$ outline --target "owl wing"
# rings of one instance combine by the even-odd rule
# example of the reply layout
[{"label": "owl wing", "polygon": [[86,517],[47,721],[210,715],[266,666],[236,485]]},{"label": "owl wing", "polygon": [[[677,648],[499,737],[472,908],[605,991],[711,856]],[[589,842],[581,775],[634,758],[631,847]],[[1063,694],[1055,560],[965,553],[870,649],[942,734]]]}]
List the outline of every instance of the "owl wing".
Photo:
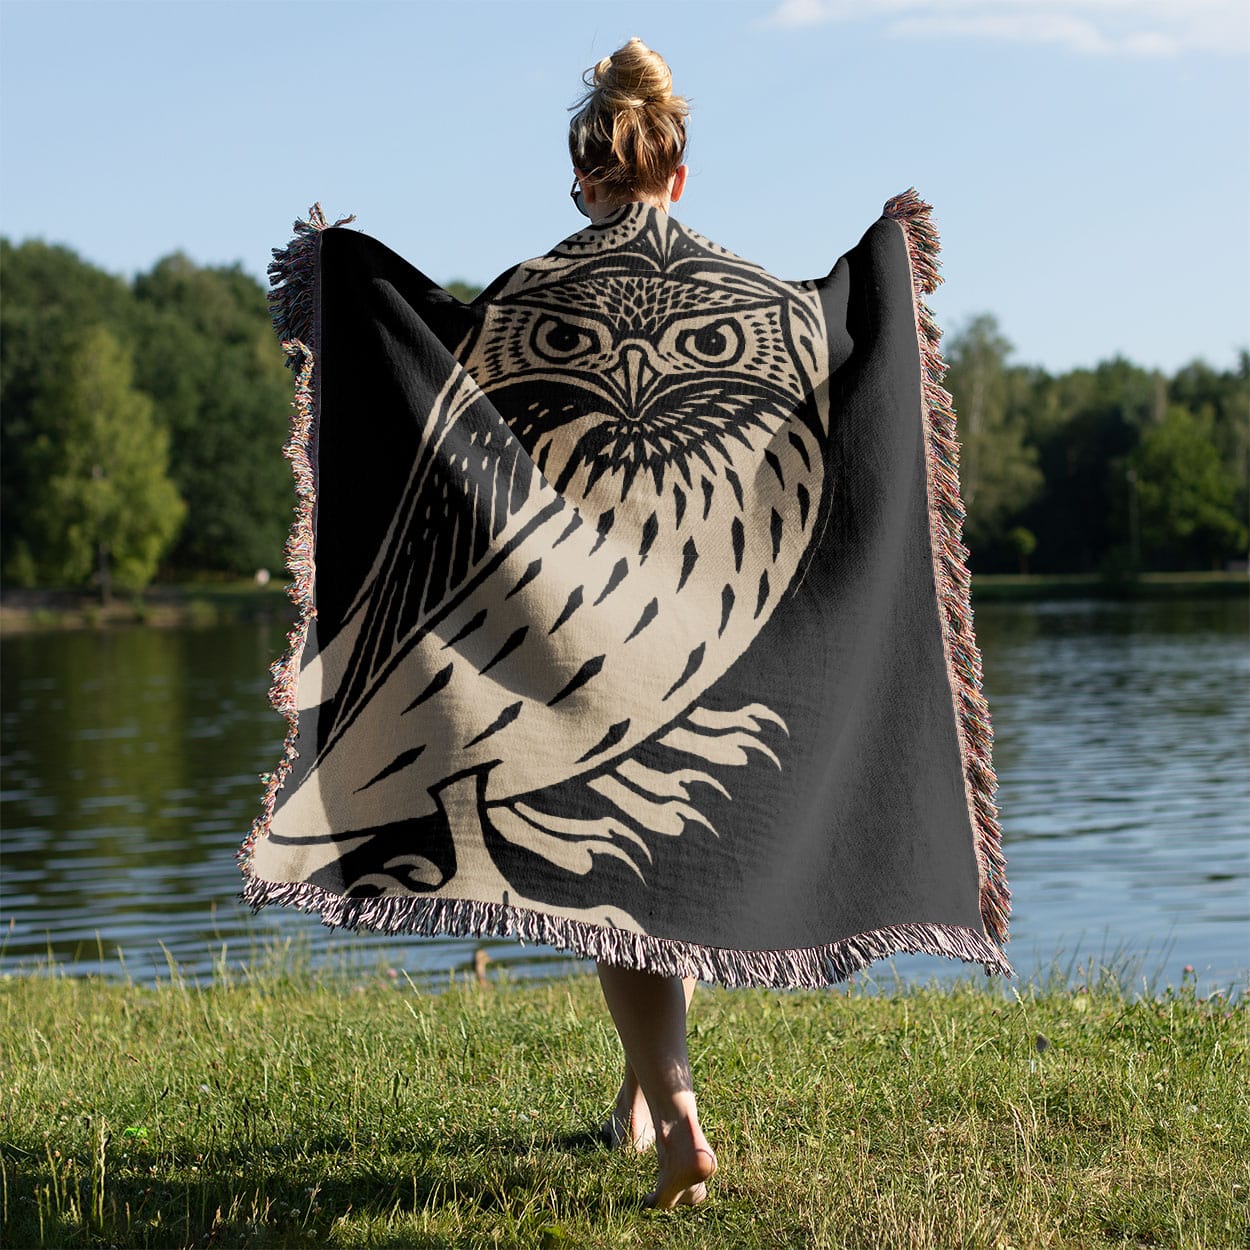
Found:
[{"label": "owl wing", "polygon": [[518,542],[531,526],[567,506],[537,470],[526,449],[467,372],[444,354],[452,371],[432,404],[414,400],[413,411],[423,423],[413,463],[388,529],[345,619],[360,618],[337,690],[329,693],[329,731],[320,736],[323,756],[368,703],[377,688],[421,639],[471,593],[507,549],[506,530],[511,526]]}]

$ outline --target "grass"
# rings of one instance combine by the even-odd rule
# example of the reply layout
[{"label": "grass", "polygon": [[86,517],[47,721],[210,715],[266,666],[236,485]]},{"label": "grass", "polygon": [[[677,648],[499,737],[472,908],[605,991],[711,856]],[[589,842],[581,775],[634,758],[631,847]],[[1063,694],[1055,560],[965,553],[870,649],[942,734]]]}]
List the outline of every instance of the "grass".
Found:
[{"label": "grass", "polygon": [[606,1151],[591,1136],[620,1079],[617,1044],[593,978],[421,991],[401,978],[273,970],[192,986],[176,978],[155,988],[46,975],[0,981],[0,1155],[5,1246],[163,1247],[779,1247],[1245,1247],[1250,1237],[1250,1078],[1247,996],[1198,998],[1193,982],[1135,999],[1110,975],[1004,993],[995,985],[789,993],[700,989],[692,1005],[690,1043],[705,1127],[721,1159],[708,1204],[693,1210],[651,1214],[638,1207],[655,1163]]}]

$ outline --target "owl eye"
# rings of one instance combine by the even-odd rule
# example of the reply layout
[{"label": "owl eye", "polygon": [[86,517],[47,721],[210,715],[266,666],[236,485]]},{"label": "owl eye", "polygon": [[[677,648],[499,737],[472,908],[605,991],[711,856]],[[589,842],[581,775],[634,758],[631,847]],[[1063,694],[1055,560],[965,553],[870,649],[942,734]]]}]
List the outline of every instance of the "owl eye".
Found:
[{"label": "owl eye", "polygon": [[557,363],[564,363],[597,348],[597,337],[585,328],[568,323],[550,315],[545,315],[535,324],[531,340],[533,348],[542,359]]},{"label": "owl eye", "polygon": [[703,364],[728,365],[735,363],[744,351],[744,335],[741,327],[735,320],[723,319],[695,329],[686,330],[678,334],[676,344],[677,350]]}]

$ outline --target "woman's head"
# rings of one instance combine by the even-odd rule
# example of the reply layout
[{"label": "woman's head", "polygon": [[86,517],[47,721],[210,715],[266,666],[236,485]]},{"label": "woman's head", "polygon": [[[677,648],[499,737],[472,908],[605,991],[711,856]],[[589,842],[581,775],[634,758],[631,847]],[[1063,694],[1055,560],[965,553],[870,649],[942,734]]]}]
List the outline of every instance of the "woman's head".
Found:
[{"label": "woman's head", "polygon": [[682,164],[686,143],[687,101],[672,94],[672,77],[665,60],[635,37],[615,53],[602,59],[582,76],[588,91],[574,107],[578,110],[570,123],[569,148],[574,166],[591,180],[605,199],[619,203],[642,197],[664,197],[671,180]]}]

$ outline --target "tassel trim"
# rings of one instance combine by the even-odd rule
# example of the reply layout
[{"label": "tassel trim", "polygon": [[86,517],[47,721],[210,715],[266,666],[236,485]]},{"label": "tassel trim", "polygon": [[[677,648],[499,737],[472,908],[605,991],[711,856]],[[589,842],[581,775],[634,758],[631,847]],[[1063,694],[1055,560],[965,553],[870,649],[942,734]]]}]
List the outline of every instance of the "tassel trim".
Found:
[{"label": "tassel trim", "polygon": [[[296,341],[320,346],[318,260],[321,232],[330,225],[318,203],[310,207],[308,220],[298,219],[293,226],[294,236],[285,248],[272,248],[273,259],[267,269],[271,287],[268,303],[275,331],[281,343]],[[354,214],[334,221],[335,228],[356,220]],[[296,359],[290,359],[287,365],[298,370]]]},{"label": "tassel trim", "polygon": [[896,221],[904,231],[911,275],[921,371],[931,540],[947,670],[951,684],[968,807],[973,827],[980,888],[980,911],[988,934],[999,944],[1007,942],[1010,902],[997,808],[993,799],[998,784],[992,764],[992,723],[982,688],[982,659],[974,637],[968,548],[960,541],[966,513],[961,497],[958,468],[960,448],[952,396],[940,385],[947,369],[940,352],[941,332],[923,298],[943,281],[938,271],[939,235],[931,220],[932,209],[912,188],[886,202],[882,215]]},{"label": "tassel trim", "polygon": [[[243,872],[250,880],[252,855],[257,839],[269,833],[277,795],[298,756],[297,684],[302,655],[316,610],[314,599],[315,558],[314,511],[316,500],[316,429],[318,406],[315,385],[315,346],[320,344],[318,262],[321,232],[329,225],[318,203],[309,210],[309,219],[294,222],[294,237],[286,248],[275,249],[268,271],[272,287],[268,300],[274,326],[296,378],[289,439],[281,451],[291,461],[296,494],[295,516],[285,544],[285,565],[292,577],[286,592],[298,609],[297,619],[288,632],[286,652],[270,666],[269,702],[288,722],[280,762],[273,772],[259,775],[264,787],[259,813],[236,856]],[[339,227],[356,219],[350,215],[332,223]]]},{"label": "tassel trim", "polygon": [[497,903],[418,896],[344,897],[307,883],[273,883],[249,875],[242,897],[255,910],[273,903],[319,913],[325,926],[427,936],[504,937],[547,946],[581,957],[669,976],[690,976],[731,987],[820,988],[844,980],[877,959],[904,953],[931,954],[984,965],[986,974],[1014,975],[1012,968],[999,949],[983,935],[961,926],[910,924],[885,927],[817,947],[794,950],[743,950],[714,947],[617,929]]}]

